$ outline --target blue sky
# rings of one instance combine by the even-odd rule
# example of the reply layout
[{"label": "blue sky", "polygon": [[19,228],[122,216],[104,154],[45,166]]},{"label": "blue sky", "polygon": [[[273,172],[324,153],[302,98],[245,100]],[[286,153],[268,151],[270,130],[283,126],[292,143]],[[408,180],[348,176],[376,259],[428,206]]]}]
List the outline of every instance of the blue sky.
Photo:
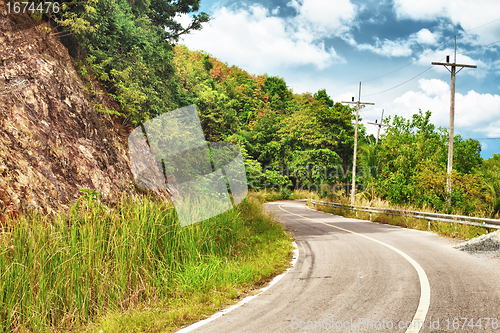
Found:
[{"label": "blue sky", "polygon": [[[376,103],[360,111],[364,122],[380,120],[382,109],[385,116],[399,115],[409,118],[420,109],[432,112],[432,122],[438,126],[449,127],[450,89],[450,73],[442,66],[431,66],[432,61],[444,62],[447,54],[453,61],[454,35],[457,35],[457,63],[478,65],[477,69],[465,69],[456,76],[456,101],[455,134],[480,140],[482,147],[482,158],[489,158],[500,150],[500,137],[500,2],[496,0],[386,0],[382,1],[334,0],[281,0],[265,1],[201,0],[201,11],[207,12],[213,19],[201,30],[187,36],[180,42],[195,50],[203,50],[229,65],[235,65],[252,73],[283,77],[295,93],[314,92],[324,88],[335,102],[358,97],[359,82],[362,82],[361,101]],[[376,133],[376,126],[366,125],[368,133]],[[189,17],[179,17],[180,22],[188,23]]]}]

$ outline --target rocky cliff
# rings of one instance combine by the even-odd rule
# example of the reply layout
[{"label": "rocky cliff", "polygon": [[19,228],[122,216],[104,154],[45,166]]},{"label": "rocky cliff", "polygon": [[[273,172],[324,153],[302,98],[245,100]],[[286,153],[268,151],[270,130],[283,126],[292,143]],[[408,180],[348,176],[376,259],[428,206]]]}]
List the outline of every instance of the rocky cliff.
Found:
[{"label": "rocky cliff", "polygon": [[97,112],[95,105],[99,104],[106,108],[117,108],[99,86],[90,82],[83,82],[73,66],[74,62],[63,45],[54,37],[46,33],[42,25],[35,26],[25,17],[17,15],[7,15],[6,8],[0,3],[0,215],[13,215],[25,209],[40,208],[47,212],[64,210],[80,196],[80,188],[93,189],[109,200],[116,198],[124,191],[134,189],[127,150],[127,136],[131,129],[125,129],[117,119],[112,119],[109,115]]}]

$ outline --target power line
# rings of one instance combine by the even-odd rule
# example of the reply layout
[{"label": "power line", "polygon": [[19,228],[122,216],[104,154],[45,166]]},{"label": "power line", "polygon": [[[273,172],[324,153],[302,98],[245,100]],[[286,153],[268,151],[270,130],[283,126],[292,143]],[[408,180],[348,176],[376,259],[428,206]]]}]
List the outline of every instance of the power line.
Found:
[{"label": "power line", "polygon": [[496,44],[500,42],[500,40],[498,40],[494,42],[488,44],[482,45],[471,50],[460,53],[458,54],[464,54],[472,52],[478,49],[480,49],[484,47]]},{"label": "power line", "polygon": [[[362,116],[363,117],[365,121],[369,120],[367,116],[365,115],[364,114],[361,110],[361,109],[360,107],[359,111]],[[362,89],[361,87],[363,93],[368,96],[369,96],[369,95],[364,88],[363,86]]]},{"label": "power line", "polygon": [[421,72],[413,77],[397,85],[385,90],[369,95],[365,96],[367,97],[377,95],[392,90],[401,86],[413,80],[431,69],[434,66],[430,66],[430,67]]},{"label": "power line", "polygon": [[[405,65],[397,69],[390,72],[371,79],[364,80],[361,82],[367,82],[379,79],[397,72],[413,64],[423,57],[432,52],[436,52],[436,50],[448,42],[453,36],[449,36],[444,38],[446,39],[433,49],[421,55],[417,58]],[[458,33],[463,35],[475,30],[483,27],[500,20],[500,17],[496,19],[476,27],[468,30],[459,31]],[[412,80],[421,75],[431,68],[430,67],[416,76],[398,85],[383,91],[373,94],[366,96],[371,96],[379,94],[396,88]],[[500,39],[498,41],[480,46],[471,50],[458,54],[463,54],[468,53],[481,48],[499,43],[500,43]]]},{"label": "power line", "polygon": [[[377,95],[394,89],[407,83],[411,81],[419,76],[423,74],[432,68],[432,66],[421,72],[415,76],[397,85],[382,91],[372,94],[366,95],[366,97]],[[481,48],[500,43],[500,40],[494,42],[480,46],[468,51],[463,52],[458,54],[462,55],[476,50]],[[370,80],[364,81],[365,82],[373,80],[389,75],[402,69],[414,63],[417,60],[414,60],[414,61],[394,71],[389,73]],[[432,51],[430,51],[423,55],[425,55],[431,52]],[[440,61],[444,59],[444,57],[440,60]],[[500,17],[499,19],[496,20],[500,20]]]},{"label": "power line", "polygon": [[477,140],[499,140],[500,138],[500,137],[495,137],[497,138],[472,138],[470,139]]},{"label": "power line", "polygon": [[[409,82],[413,80],[426,72],[432,68],[432,66],[421,72],[415,76],[397,85],[382,91],[372,94],[366,95],[366,97],[377,95],[392,90]],[[476,50],[481,48],[500,43],[500,40],[494,42],[480,46],[468,51],[463,52],[458,54],[462,55]],[[386,76],[395,72],[414,63],[416,60],[413,61],[413,62],[406,65],[402,67],[397,70],[379,77],[378,78],[385,76]],[[500,21],[500,18],[496,19]],[[440,60],[440,61],[444,59],[444,57]],[[430,53],[429,51],[425,54]],[[373,80],[375,79],[370,79]]]},{"label": "power line", "polygon": [[[367,82],[375,80],[389,75],[399,71],[413,64],[419,60],[419,58],[415,58],[410,62],[403,66],[395,70],[377,77],[362,81],[363,82]],[[435,48],[428,51],[419,56],[421,57],[420,58],[429,54],[432,52],[434,52],[439,48],[448,42],[448,39],[452,38],[451,37],[451,36],[445,37],[445,40],[443,41],[437,46]],[[478,28],[473,28],[476,29]]]},{"label": "power line", "polygon": [[371,79],[365,80],[362,82],[367,82],[379,79],[392,74],[413,64],[417,61],[415,60],[395,70],[388,73]]},{"label": "power line", "polygon": [[480,26],[470,29],[466,31],[460,32],[458,33],[471,33],[469,32],[483,27],[492,23],[500,20],[500,16],[499,18],[497,18]]}]

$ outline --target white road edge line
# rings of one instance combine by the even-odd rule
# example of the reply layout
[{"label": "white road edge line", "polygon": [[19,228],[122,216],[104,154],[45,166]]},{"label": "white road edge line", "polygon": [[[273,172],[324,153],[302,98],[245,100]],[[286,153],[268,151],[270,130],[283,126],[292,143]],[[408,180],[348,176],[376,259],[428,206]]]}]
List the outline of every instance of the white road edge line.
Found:
[{"label": "white road edge line", "polygon": [[291,266],[283,273],[273,278],[273,280],[265,287],[260,289],[257,295],[248,296],[239,302],[225,309],[214,314],[210,317],[206,319],[202,320],[191,325],[176,331],[176,333],[186,333],[191,332],[196,329],[214,320],[223,316],[250,301],[261,294],[266,291],[270,288],[285,276],[295,265],[298,259],[299,255],[299,250],[297,245],[295,241],[292,243],[294,247],[293,254],[293,258],[291,262]]},{"label": "white road edge line", "polygon": [[[342,228],[319,221],[297,214],[286,211],[279,204],[279,208],[290,214],[299,216],[303,218],[327,225],[365,238],[380,244],[398,253],[410,263],[416,270],[419,278],[421,294],[418,307],[411,324],[411,327],[406,329],[405,333],[418,333],[424,326],[425,320],[430,304],[430,285],[426,274],[422,267],[412,258],[402,251],[392,246],[380,241],[364,235]],[[320,212],[322,211],[314,210]]]}]

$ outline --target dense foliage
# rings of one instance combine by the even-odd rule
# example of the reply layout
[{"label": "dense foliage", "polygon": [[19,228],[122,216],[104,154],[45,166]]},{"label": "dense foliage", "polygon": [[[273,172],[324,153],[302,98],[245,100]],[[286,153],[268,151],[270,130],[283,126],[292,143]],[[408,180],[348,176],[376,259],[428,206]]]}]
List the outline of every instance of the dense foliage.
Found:
[{"label": "dense foliage", "polygon": [[[212,141],[228,141],[237,143],[241,146],[246,161],[250,184],[255,188],[270,186],[276,189],[288,191],[294,188],[309,188],[311,184],[323,184],[346,181],[345,174],[352,159],[352,149],[354,128],[352,122],[353,117],[351,108],[332,101],[323,89],[313,95],[309,93],[295,94],[290,90],[282,78],[266,75],[253,76],[235,66],[229,66],[206,54],[189,50],[184,46],[175,46],[173,64],[177,71],[175,80],[184,104],[196,104],[198,109],[207,140]],[[339,168],[345,172],[335,172]]]},{"label": "dense foliage", "polygon": [[[82,76],[94,75],[121,105],[120,114],[135,127],[158,115],[176,108],[192,104],[196,104],[207,141],[227,141],[240,144],[244,156],[250,188],[273,188],[285,193],[293,189],[309,189],[328,194],[340,189],[348,193],[353,151],[353,109],[332,101],[324,89],[314,93],[295,94],[291,91],[283,78],[266,75],[252,75],[235,66],[229,66],[203,52],[191,51],[183,46],[174,45],[181,35],[201,28],[201,23],[210,20],[205,13],[194,15],[190,25],[183,27],[175,21],[176,15],[195,13],[199,7],[199,0],[143,0],[130,2],[125,0],[95,0],[85,3],[70,3],[59,19],[60,25],[75,34],[72,48]],[[430,112],[420,112],[408,120],[396,115],[377,146],[367,135],[364,127],[360,128],[360,159],[358,173],[358,193],[371,199],[381,198],[397,204],[432,208],[439,211],[496,215],[500,207],[500,164],[498,156],[484,163],[480,156],[480,145],[477,141],[456,136],[454,143],[454,170],[452,176],[452,206],[448,207],[448,198],[446,193],[448,136],[447,129],[437,128],[430,122]],[[117,113],[97,108],[100,112]]]},{"label": "dense foliage", "polygon": [[484,175],[486,186],[492,198],[492,211],[491,216],[494,216],[500,212],[500,154],[493,154],[493,157],[483,162],[482,172]]},{"label": "dense foliage", "polygon": [[448,196],[446,191],[447,181],[448,131],[442,128],[437,129],[430,121],[431,111],[425,113],[421,111],[410,119],[396,116],[386,121],[391,125],[382,136],[381,142],[378,146],[372,145],[364,150],[364,165],[376,171],[369,174],[362,175],[361,180],[368,189],[367,194],[385,199],[395,204],[408,205],[431,208],[443,212],[447,211],[462,214],[471,214],[494,215],[493,209],[494,189],[498,187],[498,172],[493,168],[494,162],[488,162],[493,166],[483,165],[483,160],[480,156],[480,146],[478,141],[470,139],[464,139],[457,134],[454,138],[454,145],[453,168],[451,179],[452,189],[451,208],[448,204]]},{"label": "dense foliage", "polygon": [[108,92],[120,103],[122,115],[132,124],[136,126],[155,116],[183,105],[183,98],[179,95],[178,88],[174,79],[175,70],[172,64],[172,43],[182,35],[201,28],[201,23],[208,21],[208,15],[204,13],[194,15],[189,26],[183,27],[175,21],[176,15],[193,13],[198,10],[200,0],[142,0],[138,1],[116,0],[95,0],[88,2],[74,2],[67,4],[58,21],[64,32],[75,34],[67,43],[77,62],[82,77],[92,75],[103,83]]}]

